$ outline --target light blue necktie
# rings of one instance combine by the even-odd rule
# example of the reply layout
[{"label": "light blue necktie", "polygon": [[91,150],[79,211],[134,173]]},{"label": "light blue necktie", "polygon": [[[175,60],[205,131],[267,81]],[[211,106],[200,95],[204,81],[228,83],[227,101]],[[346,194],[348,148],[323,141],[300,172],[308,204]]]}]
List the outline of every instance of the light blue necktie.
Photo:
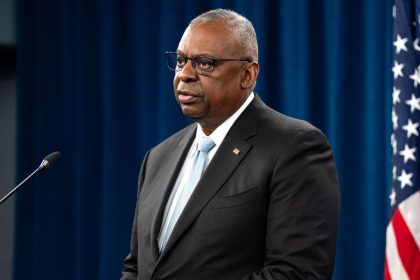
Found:
[{"label": "light blue necktie", "polygon": [[210,137],[203,137],[198,139],[198,146],[193,158],[187,175],[187,180],[181,183],[180,188],[182,188],[179,193],[179,195],[174,197],[172,204],[176,203],[175,204],[173,210],[168,212],[168,215],[165,219],[169,221],[164,221],[163,227],[158,241],[159,247],[159,251],[162,252],[171,234],[174,227],[190,197],[202,175],[204,170],[205,170],[208,153],[215,145],[215,144]]}]

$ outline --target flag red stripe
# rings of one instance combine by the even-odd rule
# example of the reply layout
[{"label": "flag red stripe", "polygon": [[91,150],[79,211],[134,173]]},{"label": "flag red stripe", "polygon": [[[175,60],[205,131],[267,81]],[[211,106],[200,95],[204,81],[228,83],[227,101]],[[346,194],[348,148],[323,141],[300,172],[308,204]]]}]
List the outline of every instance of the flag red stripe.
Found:
[{"label": "flag red stripe", "polygon": [[420,252],[414,239],[402,215],[398,208],[397,208],[392,218],[392,223],[394,230],[398,249],[401,261],[407,273],[411,279],[420,279]]},{"label": "flag red stripe", "polygon": [[385,256],[384,272],[384,280],[391,280],[390,273],[389,275],[388,263],[387,259]]}]

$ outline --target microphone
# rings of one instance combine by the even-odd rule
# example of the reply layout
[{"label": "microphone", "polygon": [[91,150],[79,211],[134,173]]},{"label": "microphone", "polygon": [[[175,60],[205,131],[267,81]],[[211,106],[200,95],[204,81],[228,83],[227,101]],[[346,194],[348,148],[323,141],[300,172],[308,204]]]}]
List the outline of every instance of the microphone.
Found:
[{"label": "microphone", "polygon": [[12,195],[26,182],[31,178],[37,173],[42,170],[53,166],[57,161],[60,158],[61,154],[58,150],[46,156],[42,161],[39,167],[27,177],[18,185],[13,189],[5,196],[0,200],[0,204],[1,204],[5,201]]},{"label": "microphone", "polygon": [[40,170],[51,167],[56,163],[59,158],[60,158],[61,154],[59,151],[56,151],[46,156],[41,163],[40,167]]}]

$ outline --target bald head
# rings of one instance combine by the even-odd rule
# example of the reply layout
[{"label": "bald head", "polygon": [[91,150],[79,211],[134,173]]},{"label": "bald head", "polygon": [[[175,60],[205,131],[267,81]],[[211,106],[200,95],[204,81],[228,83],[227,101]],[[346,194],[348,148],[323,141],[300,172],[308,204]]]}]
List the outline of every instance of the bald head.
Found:
[{"label": "bald head", "polygon": [[258,62],[258,45],[255,30],[252,24],[248,19],[233,11],[224,9],[216,9],[204,13],[192,20],[189,25],[191,27],[196,27],[205,24],[220,23],[224,25],[228,31],[230,40],[227,43],[231,45],[237,55],[243,58],[251,58],[253,61]]}]

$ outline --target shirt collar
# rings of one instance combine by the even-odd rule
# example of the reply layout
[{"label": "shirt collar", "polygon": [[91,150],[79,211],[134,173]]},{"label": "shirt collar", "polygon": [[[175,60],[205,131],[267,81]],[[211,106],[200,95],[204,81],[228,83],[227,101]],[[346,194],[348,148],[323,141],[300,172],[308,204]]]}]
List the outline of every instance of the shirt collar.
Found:
[{"label": "shirt collar", "polygon": [[[213,133],[208,136],[212,139],[216,146],[217,148],[221,144],[230,129],[235,122],[242,113],[248,106],[254,98],[255,95],[252,91],[251,93],[246,100],[239,108],[239,109],[227,119],[213,131]],[[197,146],[197,139],[201,137],[205,137],[207,136],[203,131],[200,125],[197,125],[196,137],[195,142],[195,146],[194,150],[196,150]]]}]

